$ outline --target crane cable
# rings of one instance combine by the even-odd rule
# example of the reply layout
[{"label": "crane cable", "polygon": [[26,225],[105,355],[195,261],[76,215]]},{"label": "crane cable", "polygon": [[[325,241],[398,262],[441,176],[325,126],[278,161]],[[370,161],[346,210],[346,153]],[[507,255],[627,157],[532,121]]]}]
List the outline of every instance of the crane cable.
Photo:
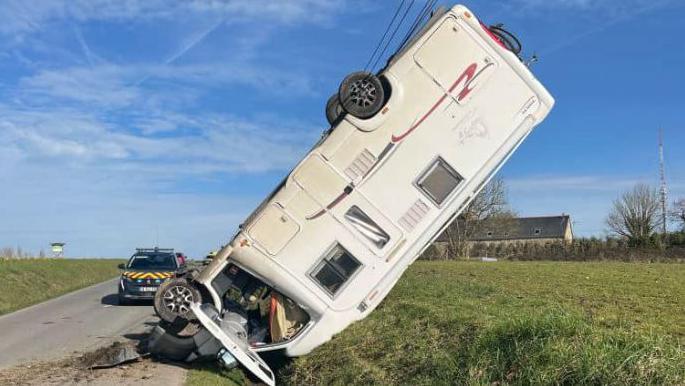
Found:
[{"label": "crane cable", "polygon": [[399,52],[405,45],[413,36],[417,29],[422,23],[421,22],[429,13],[433,8],[437,0],[426,0],[426,2],[421,10],[417,15],[412,25],[407,32],[401,42],[398,46],[395,52]]},{"label": "crane cable", "polygon": [[389,45],[393,40],[399,28],[403,23],[408,13],[412,8],[415,0],[411,0],[411,1],[402,16],[401,20],[396,25],[392,33],[388,39],[383,49],[374,62],[372,66],[369,70],[372,71],[376,66],[385,53]]},{"label": "crane cable", "polygon": [[394,23],[397,17],[405,2],[405,0],[402,0],[395,12],[391,20],[377,45],[368,61],[364,68],[365,72],[371,63],[376,55],[378,51],[385,39],[390,29]]},{"label": "crane cable", "polygon": [[[413,7],[415,0],[411,0],[398,23],[396,24],[392,34],[388,37],[383,49],[374,61],[374,59],[379,49],[385,40],[397,17],[404,6],[406,0],[401,0],[393,15],[380,40],[364,68],[364,72],[368,72],[369,76],[367,77],[371,77],[373,70],[381,59],[406,18],[409,12]],[[424,18],[427,13],[432,7],[436,0],[426,0],[424,7],[420,10],[411,26],[407,35],[403,40],[401,46],[405,43],[407,38],[411,35],[418,25],[420,20]],[[340,100],[341,105],[345,103],[345,101]],[[369,66],[372,61],[373,63],[370,68]]]}]

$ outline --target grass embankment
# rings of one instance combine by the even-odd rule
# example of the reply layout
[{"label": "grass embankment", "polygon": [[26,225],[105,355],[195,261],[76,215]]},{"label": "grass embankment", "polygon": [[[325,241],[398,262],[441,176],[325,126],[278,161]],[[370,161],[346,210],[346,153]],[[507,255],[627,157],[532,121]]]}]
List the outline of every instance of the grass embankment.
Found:
[{"label": "grass embankment", "polygon": [[111,259],[0,259],[0,315],[32,305],[40,302],[117,276],[119,272],[117,265],[124,261]]},{"label": "grass embankment", "polygon": [[[279,370],[279,382],[292,385],[329,384],[679,384],[685,383],[685,264],[513,262],[483,263],[453,262],[418,262],[411,267],[379,308],[364,320],[351,326],[331,341]],[[188,383],[192,385],[219,383],[217,369],[205,368],[190,372]],[[239,385],[239,372],[223,372]]]}]

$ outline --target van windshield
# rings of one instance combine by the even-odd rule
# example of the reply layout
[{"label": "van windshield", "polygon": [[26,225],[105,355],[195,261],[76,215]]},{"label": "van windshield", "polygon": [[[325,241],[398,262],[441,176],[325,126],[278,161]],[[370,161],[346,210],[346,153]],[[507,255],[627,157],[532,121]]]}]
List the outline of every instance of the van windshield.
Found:
[{"label": "van windshield", "polygon": [[272,288],[236,265],[230,264],[223,272],[214,279],[211,286],[223,297],[224,309],[236,319],[241,320],[247,335],[248,342],[253,346],[257,346],[280,343],[292,338],[309,322],[309,315],[295,302]]},{"label": "van windshield", "polygon": [[151,270],[174,270],[177,268],[175,255],[170,253],[152,253],[148,254],[134,254],[129,261],[128,266],[129,269]]}]

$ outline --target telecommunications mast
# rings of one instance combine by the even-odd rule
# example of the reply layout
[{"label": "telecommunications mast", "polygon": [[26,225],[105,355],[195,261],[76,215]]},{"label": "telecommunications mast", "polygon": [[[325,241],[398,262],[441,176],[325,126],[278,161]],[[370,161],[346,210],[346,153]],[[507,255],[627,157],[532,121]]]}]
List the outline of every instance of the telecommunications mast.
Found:
[{"label": "telecommunications mast", "polygon": [[660,197],[662,228],[662,234],[665,240],[667,230],[666,217],[667,187],[665,175],[664,158],[663,135],[663,131],[661,128],[659,131],[659,161],[660,183]]}]

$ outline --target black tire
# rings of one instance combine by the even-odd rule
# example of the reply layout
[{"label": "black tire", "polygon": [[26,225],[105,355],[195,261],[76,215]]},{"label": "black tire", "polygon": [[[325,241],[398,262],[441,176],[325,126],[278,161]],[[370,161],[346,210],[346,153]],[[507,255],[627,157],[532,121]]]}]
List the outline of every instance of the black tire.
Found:
[{"label": "black tire", "polygon": [[193,314],[189,307],[191,302],[201,302],[201,295],[197,288],[187,280],[183,278],[174,278],[163,283],[156,292],[154,300],[154,309],[158,316],[164,321],[170,324],[176,324],[195,319]]},{"label": "black tire", "polygon": [[327,120],[330,125],[334,125],[338,121],[340,117],[344,112],[340,103],[339,98],[337,93],[329,98],[326,105],[326,116]]},{"label": "black tire", "polygon": [[348,75],[342,82],[339,89],[339,100],[343,110],[348,113],[358,118],[365,119],[372,117],[379,112],[383,105],[385,93],[380,79],[372,73],[359,71]]},{"label": "black tire", "polygon": [[155,357],[178,361],[183,361],[197,348],[192,337],[179,337],[173,334],[161,327],[157,326],[153,330],[148,341],[148,351]]}]

